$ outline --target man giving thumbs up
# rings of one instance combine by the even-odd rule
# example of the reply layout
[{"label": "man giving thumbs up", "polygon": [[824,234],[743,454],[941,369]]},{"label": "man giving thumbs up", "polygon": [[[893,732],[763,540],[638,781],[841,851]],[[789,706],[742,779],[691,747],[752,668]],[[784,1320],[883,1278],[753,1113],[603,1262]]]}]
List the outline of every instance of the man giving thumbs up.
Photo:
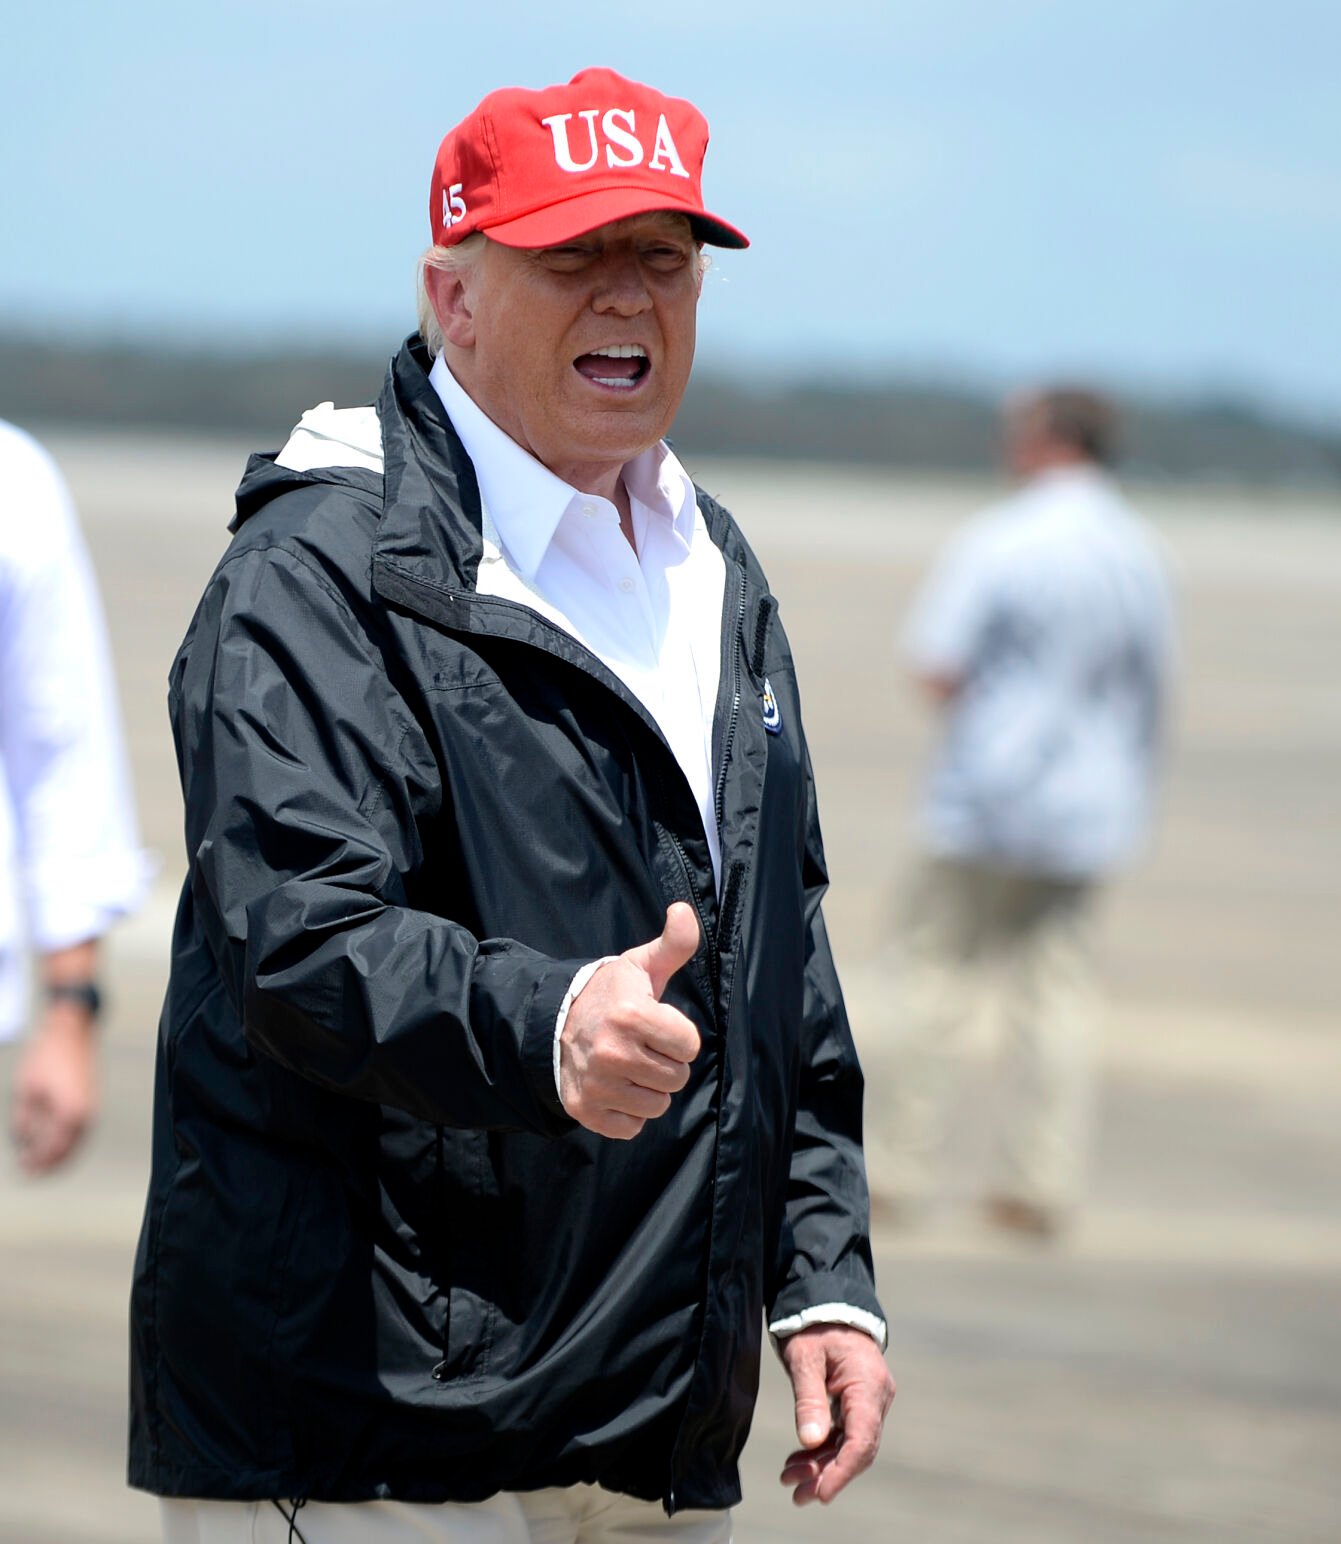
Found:
[{"label": "man giving thumbs up", "polygon": [[698,1030],[684,1013],[660,1000],[672,975],[692,958],[699,946],[700,930],[691,906],[679,901],[668,908],[663,932],[655,939],[602,963],[573,1003],[560,1037],[560,1095],[566,1111],[581,1125],[602,1136],[625,1139],[637,1136],[647,1121],[663,1115],[670,1108],[671,1096],[686,1086],[689,1067],[701,1048]]},{"label": "man giving thumbs up", "polygon": [[162,1025],[152,1175],[134,1287],[130,1481],[161,1496],[166,1544],[285,1541],[728,1544],[766,1325],[781,1346],[796,1393],[797,1442],[782,1475],[798,1502],[830,1502],[874,1457],[891,1391],[872,1265],[861,1138],[862,1081],[820,909],[827,876],[791,652],[768,581],[730,514],[694,483],[666,439],[690,376],[706,244],[747,244],[702,198],[707,121],[692,104],[604,68],[548,88],[494,91],[442,140],[430,185],[431,246],[421,258],[418,331],[395,356],[376,406],[312,408],[277,454],[253,456],[237,496],[232,537],[171,669],[170,701],[183,786],[189,862]]}]

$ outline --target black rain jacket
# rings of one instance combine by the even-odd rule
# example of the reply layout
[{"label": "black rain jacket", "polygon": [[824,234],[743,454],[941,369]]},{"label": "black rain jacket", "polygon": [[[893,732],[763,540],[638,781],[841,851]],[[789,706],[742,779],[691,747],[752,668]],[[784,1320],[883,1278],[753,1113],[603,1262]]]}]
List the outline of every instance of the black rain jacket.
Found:
[{"label": "black rain jacket", "polygon": [[[345,467],[298,473],[253,456],[238,494],[233,540],[207,587],[170,673],[170,705],[184,795],[189,874],[179,906],[158,1048],[151,1185],[133,1279],[130,1483],[166,1495],[477,1501],[497,1491],[590,1482],[676,1508],[732,1505],[757,1388],[762,1321],[838,1300],[876,1313],[860,1138],[861,1079],[819,909],[826,878],[791,658],[760,568],[724,509],[698,495],[729,576],[714,746],[724,879],[719,901],[696,802],[654,720],[584,646],[524,606],[475,592],[483,539],[477,482],[412,340],[393,361],[379,406],[385,474]],[[673,900],[695,906],[704,942],[666,992],[704,1037],[686,1089],[630,1143],[603,1139],[575,1125],[557,1099],[551,1065],[556,1010],[578,967],[657,936]]]}]

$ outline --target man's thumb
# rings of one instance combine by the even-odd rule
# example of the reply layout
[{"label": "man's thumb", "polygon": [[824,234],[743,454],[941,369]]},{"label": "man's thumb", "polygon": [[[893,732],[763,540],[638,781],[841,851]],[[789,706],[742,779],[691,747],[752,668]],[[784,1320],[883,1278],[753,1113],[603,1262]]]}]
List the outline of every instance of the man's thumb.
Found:
[{"label": "man's thumb", "polygon": [[798,1437],[803,1447],[812,1449],[819,1446],[829,1437],[832,1424],[830,1402],[824,1379],[822,1362],[818,1367],[803,1363],[797,1369],[794,1384],[796,1429]]},{"label": "man's thumb", "polygon": [[668,908],[662,935],[630,953],[649,977],[653,995],[660,1000],[671,977],[694,956],[699,946],[700,932],[697,918],[692,908],[684,902],[675,902]]}]

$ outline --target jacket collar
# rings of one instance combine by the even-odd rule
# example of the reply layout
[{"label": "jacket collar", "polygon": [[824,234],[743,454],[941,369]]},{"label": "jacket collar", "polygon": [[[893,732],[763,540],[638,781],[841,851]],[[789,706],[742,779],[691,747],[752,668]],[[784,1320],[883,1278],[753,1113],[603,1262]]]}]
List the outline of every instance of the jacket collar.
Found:
[{"label": "jacket collar", "polygon": [[[481,501],[474,467],[439,397],[427,378],[431,362],[418,335],[413,335],[391,361],[378,405],[384,448],[384,509],[373,551],[374,567],[381,561],[413,571],[420,580],[436,588],[450,590],[473,589],[483,548]],[[444,518],[444,509],[455,510],[455,518]]]}]

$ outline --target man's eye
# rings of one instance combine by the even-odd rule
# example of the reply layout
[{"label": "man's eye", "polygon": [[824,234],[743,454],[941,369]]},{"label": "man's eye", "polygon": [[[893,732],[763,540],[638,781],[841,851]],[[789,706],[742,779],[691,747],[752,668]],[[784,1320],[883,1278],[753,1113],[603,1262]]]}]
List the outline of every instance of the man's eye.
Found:
[{"label": "man's eye", "polygon": [[660,245],[644,250],[644,259],[650,264],[658,268],[667,269],[683,265],[688,259],[687,251],[683,248],[672,245]]},{"label": "man's eye", "polygon": [[545,262],[553,267],[568,268],[577,267],[590,260],[592,253],[590,248],[572,245],[567,245],[543,249],[542,257]]}]

